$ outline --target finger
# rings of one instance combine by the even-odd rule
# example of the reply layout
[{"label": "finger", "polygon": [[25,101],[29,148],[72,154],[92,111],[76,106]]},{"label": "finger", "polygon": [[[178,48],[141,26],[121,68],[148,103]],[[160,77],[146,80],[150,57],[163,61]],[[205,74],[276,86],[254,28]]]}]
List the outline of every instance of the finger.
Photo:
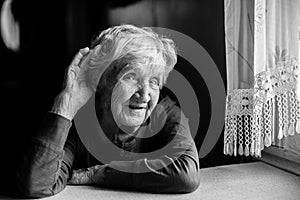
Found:
[{"label": "finger", "polygon": [[78,66],[83,69],[86,69],[87,67],[87,65],[86,64],[89,59],[90,54],[91,56],[90,51],[86,52],[85,51],[80,61],[79,62]]},{"label": "finger", "polygon": [[90,184],[94,182],[88,177],[88,171],[85,169],[81,169],[79,170],[73,170],[72,173],[71,179],[67,182],[70,184],[78,184],[82,185],[83,184]]},{"label": "finger", "polygon": [[89,52],[89,48],[87,47],[86,47],[82,49],[81,48],[79,52],[84,56],[85,55]]},{"label": "finger", "polygon": [[81,59],[89,52],[89,48],[87,46],[86,48],[80,49],[78,53],[77,53],[73,59],[73,62],[72,60],[71,65],[74,65],[79,66]]}]

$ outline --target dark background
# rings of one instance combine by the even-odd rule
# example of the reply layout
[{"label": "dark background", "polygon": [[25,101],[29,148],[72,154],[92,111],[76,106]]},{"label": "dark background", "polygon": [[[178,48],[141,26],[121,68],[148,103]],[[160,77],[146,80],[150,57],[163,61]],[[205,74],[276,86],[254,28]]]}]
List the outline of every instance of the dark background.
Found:
[{"label": "dark background", "polygon": [[[0,172],[4,174],[1,184],[6,191],[13,190],[14,167],[17,163],[17,159],[24,146],[28,137],[37,129],[46,112],[50,110],[55,96],[60,92],[64,75],[64,71],[78,50],[90,44],[90,40],[96,33],[113,25],[118,25],[124,23],[129,23],[141,26],[157,26],[177,30],[195,39],[211,56],[218,68],[226,86],[223,0],[138,0],[109,1],[93,0],[56,0],[50,1],[42,0],[15,0],[13,4],[14,17],[20,22],[21,44],[19,51],[15,52],[8,50],[0,39],[0,56],[1,60],[0,81],[1,128],[0,151]],[[197,93],[201,112],[200,127],[195,140],[199,150],[210,122],[210,98],[205,83],[201,77],[194,77],[191,70],[189,78]],[[240,157],[223,156],[223,134],[210,154],[200,160],[201,168],[248,161]],[[176,69],[183,67],[188,70],[190,64],[180,57]]]}]

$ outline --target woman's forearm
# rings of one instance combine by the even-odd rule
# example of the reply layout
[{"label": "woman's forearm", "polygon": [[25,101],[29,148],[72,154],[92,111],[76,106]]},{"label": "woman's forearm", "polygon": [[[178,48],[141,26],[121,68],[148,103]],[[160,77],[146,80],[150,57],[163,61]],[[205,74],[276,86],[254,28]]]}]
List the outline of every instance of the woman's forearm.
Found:
[{"label": "woman's forearm", "polygon": [[20,166],[17,166],[17,183],[20,191],[24,196],[31,197],[40,197],[53,195],[61,191],[65,186],[69,175],[70,163],[63,162],[64,151],[63,149],[71,123],[70,121],[60,116],[50,113],[46,117],[42,127],[31,140],[30,140],[26,149],[22,154],[22,161]]}]

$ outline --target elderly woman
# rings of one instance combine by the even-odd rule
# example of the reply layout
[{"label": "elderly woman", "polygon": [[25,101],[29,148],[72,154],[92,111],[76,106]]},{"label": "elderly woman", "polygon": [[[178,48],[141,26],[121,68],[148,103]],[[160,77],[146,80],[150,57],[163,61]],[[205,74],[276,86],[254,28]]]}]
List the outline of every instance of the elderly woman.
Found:
[{"label": "elderly woman", "polygon": [[[67,71],[63,91],[56,97],[53,108],[46,116],[43,126],[31,140],[28,148],[24,153],[22,164],[17,171],[17,182],[21,193],[30,197],[40,197],[53,195],[63,190],[67,184],[91,184],[106,187],[160,193],[183,193],[195,191],[199,184],[199,161],[197,151],[189,130],[188,122],[175,102],[161,92],[168,76],[177,61],[175,47],[173,41],[157,34],[149,28],[141,28],[130,25],[122,25],[110,28],[104,31],[92,41],[91,49],[85,48],[80,50],[73,60]],[[124,159],[112,160],[107,163],[103,163],[90,154],[80,139],[71,122],[80,108],[88,102],[95,90],[96,97],[96,108],[98,120],[105,134],[114,145],[121,149],[120,154],[128,152]],[[165,147],[164,152],[153,156],[147,156],[149,152],[154,152]],[[110,152],[99,152],[104,155]],[[130,152],[137,153],[131,156]]]}]

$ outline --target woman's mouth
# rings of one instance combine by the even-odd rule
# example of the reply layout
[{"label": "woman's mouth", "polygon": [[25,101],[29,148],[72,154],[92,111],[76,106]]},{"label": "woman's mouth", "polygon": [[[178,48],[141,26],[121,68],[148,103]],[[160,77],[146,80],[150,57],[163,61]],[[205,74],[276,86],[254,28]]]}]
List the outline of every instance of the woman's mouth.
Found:
[{"label": "woman's mouth", "polygon": [[147,107],[147,105],[136,105],[130,104],[129,107],[131,109],[137,110],[146,109]]}]

